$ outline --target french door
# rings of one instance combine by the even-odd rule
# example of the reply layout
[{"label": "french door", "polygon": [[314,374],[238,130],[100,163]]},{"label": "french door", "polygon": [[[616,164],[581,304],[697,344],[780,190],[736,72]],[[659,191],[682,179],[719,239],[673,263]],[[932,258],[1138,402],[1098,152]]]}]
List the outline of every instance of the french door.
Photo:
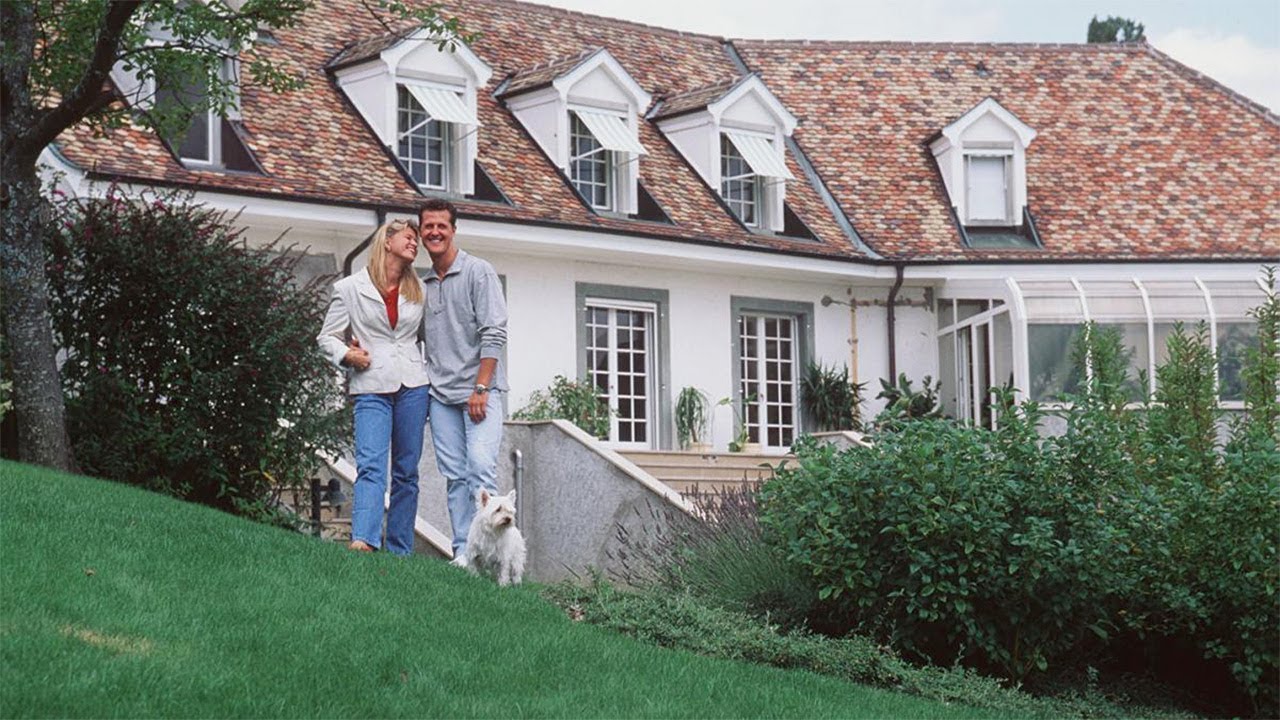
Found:
[{"label": "french door", "polygon": [[798,427],[797,396],[797,323],[794,317],[757,314],[744,314],[739,316],[741,388],[740,394],[746,410],[744,420],[747,431],[747,441],[771,448],[787,448],[794,442]]},{"label": "french door", "polygon": [[587,343],[586,350],[588,375],[600,398],[613,410],[608,440],[615,447],[627,449],[647,449],[654,446],[656,426],[655,413],[654,331],[657,309],[654,303],[634,302],[588,298],[586,303]]}]

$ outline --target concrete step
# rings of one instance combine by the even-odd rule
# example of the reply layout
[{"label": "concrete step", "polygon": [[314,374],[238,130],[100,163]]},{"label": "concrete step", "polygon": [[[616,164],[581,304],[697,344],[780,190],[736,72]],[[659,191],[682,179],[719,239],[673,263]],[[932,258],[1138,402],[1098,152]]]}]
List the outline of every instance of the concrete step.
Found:
[{"label": "concrete step", "polygon": [[686,451],[626,451],[619,453],[648,473],[683,495],[698,494],[704,495],[738,488],[745,484],[758,484],[773,477],[773,468],[785,461],[794,460],[794,456],[751,453],[705,453]]}]

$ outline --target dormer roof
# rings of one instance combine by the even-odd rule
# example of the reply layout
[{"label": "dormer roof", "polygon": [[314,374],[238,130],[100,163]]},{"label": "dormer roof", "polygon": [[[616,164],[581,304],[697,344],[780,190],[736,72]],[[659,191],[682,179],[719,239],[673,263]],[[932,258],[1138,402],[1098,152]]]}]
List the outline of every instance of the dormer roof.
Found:
[{"label": "dormer roof", "polygon": [[[424,46],[435,46],[438,40],[432,33],[410,23],[399,28],[350,43],[325,64],[325,69],[332,73],[379,60],[395,71],[404,58]],[[457,43],[449,50],[445,51],[457,60],[459,65],[466,70],[477,85],[486,85],[493,73],[492,68],[464,43]]]},{"label": "dormer roof", "polygon": [[567,97],[570,88],[598,68],[603,68],[609,76],[630,98],[639,113],[643,113],[652,101],[652,95],[643,88],[606,48],[594,47],[572,56],[555,59],[548,62],[515,72],[503,88],[500,97],[508,98],[546,87],[555,87],[563,97]]},{"label": "dormer roof", "polygon": [[987,97],[971,109],[939,131],[935,138],[944,139],[951,145],[959,145],[966,131],[978,121],[988,115],[992,116],[1015,134],[1024,150],[1036,136],[1036,131],[1022,121],[993,98]]},{"label": "dormer roof", "polygon": [[711,113],[718,121],[723,112],[744,96],[754,94],[765,106],[778,124],[784,135],[790,136],[798,123],[797,119],[768,88],[757,73],[748,74],[671,96],[654,108],[649,117],[656,121],[704,110]]}]

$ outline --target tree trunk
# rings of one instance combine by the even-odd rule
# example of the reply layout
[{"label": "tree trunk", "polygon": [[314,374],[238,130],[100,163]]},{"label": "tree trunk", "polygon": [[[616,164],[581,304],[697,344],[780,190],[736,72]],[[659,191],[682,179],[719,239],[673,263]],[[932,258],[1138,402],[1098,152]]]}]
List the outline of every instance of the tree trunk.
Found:
[{"label": "tree trunk", "polygon": [[32,164],[14,163],[11,156],[5,163],[3,185],[3,240],[0,244],[0,288],[2,292],[5,341],[13,372],[13,407],[18,427],[19,460],[69,471],[75,469],[71,446],[66,432],[64,404],[56,358],[49,308],[44,246],[41,185]]}]

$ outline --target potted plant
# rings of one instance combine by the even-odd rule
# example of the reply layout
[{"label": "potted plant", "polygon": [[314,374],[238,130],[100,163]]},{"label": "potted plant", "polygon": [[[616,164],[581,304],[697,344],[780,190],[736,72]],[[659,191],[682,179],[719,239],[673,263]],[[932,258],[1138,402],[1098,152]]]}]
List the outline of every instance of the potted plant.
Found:
[{"label": "potted plant", "polygon": [[820,432],[850,430],[861,430],[860,407],[865,384],[850,383],[848,367],[837,368],[834,364],[830,367],[810,361],[801,380],[800,394],[805,413],[815,429]]},{"label": "potted plant", "polygon": [[675,422],[679,445],[683,449],[706,453],[710,451],[708,424],[710,417],[709,409],[710,403],[705,393],[695,387],[687,386],[678,394],[675,409]]},{"label": "potted plant", "polygon": [[743,398],[740,405],[734,405],[731,397],[722,398],[716,405],[720,406],[727,405],[731,407],[735,420],[735,438],[729,442],[729,452],[758,453],[762,449],[760,443],[749,442],[749,431],[745,421],[746,415],[745,408],[751,403],[756,401],[756,395],[752,394]]}]

